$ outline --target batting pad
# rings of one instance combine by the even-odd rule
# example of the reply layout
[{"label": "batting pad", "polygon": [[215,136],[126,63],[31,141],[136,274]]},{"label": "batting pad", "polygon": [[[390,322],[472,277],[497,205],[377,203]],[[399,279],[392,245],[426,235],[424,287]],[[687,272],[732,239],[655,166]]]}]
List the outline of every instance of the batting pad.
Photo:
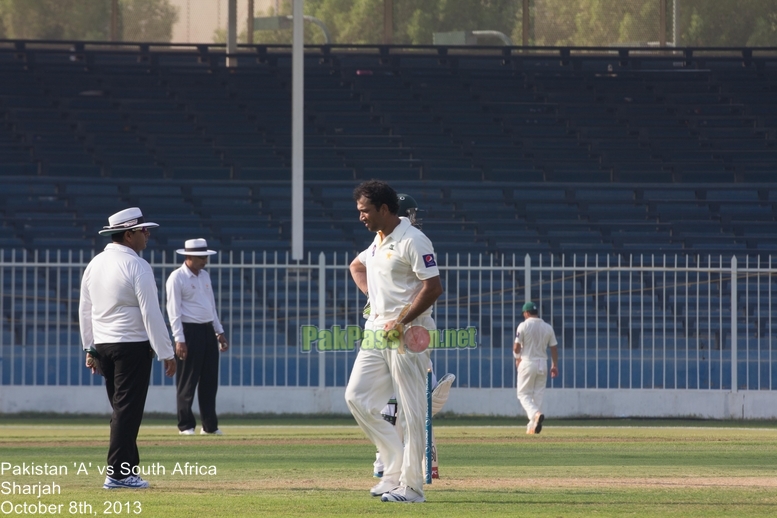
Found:
[{"label": "batting pad", "polygon": [[432,415],[435,415],[442,410],[449,396],[451,386],[456,378],[454,374],[448,373],[441,378],[432,393]]}]

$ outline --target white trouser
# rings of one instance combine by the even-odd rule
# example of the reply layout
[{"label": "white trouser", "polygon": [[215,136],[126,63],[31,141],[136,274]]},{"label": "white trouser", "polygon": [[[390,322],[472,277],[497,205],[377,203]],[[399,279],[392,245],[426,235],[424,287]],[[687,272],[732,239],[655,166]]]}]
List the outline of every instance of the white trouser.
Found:
[{"label": "white trouser", "polygon": [[[392,405],[387,403],[384,407],[381,412],[383,415],[396,417],[396,412],[392,410]],[[433,365],[430,359],[429,367],[432,371],[432,391],[437,387],[437,381],[436,374],[433,369]],[[391,395],[393,396],[389,399],[395,399],[395,395]]]},{"label": "white trouser", "polygon": [[[345,393],[346,402],[354,418],[370,440],[378,448],[385,466],[383,477],[396,480],[423,495],[424,472],[423,468],[425,447],[426,375],[430,359],[430,352],[399,354],[395,349],[371,350],[360,349],[353,367]],[[381,416],[381,411],[392,394],[396,395],[398,407],[398,423],[402,422],[405,445],[394,427]],[[435,323],[430,316],[414,320],[413,325],[422,325],[428,329],[435,329]],[[373,326],[369,321],[365,329],[382,329],[382,325]]]},{"label": "white trouser", "polygon": [[[388,404],[382,409],[381,414],[385,416],[387,415],[396,417],[396,423],[394,426],[395,431],[399,434],[400,441],[404,442],[404,434],[403,432],[404,422],[400,422],[399,417],[394,411],[391,404]],[[379,449],[376,453],[376,459],[373,464],[374,469],[374,473],[383,472],[385,467]],[[436,374],[435,374],[431,360],[429,361],[429,369],[432,369],[432,390],[436,389],[437,383]],[[436,444],[432,433],[432,447],[433,451],[436,451]],[[394,394],[391,399],[395,399]]]},{"label": "white trouser", "polygon": [[518,368],[517,389],[517,397],[527,414],[530,421],[537,412],[541,412],[542,404],[547,378],[547,359],[527,359],[521,361]]}]

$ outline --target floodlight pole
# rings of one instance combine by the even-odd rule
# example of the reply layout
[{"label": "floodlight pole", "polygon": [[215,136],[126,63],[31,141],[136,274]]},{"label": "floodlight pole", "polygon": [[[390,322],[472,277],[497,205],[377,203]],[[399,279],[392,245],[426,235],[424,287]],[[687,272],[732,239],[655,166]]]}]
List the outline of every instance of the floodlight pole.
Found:
[{"label": "floodlight pole", "polygon": [[292,169],[291,173],[292,187],[292,205],[291,209],[292,225],[292,245],[291,256],[293,260],[303,260],[304,224],[304,104],[304,26],[303,22],[304,0],[293,0],[292,68]]},{"label": "floodlight pole", "polygon": [[119,11],[118,0],[111,0],[111,9],[110,32],[110,40],[114,42],[119,41],[118,32],[118,25]]},{"label": "floodlight pole", "polygon": [[394,0],[384,0],[383,39],[383,44],[393,44],[393,22]]},{"label": "floodlight pole", "polygon": [[522,0],[522,46],[527,47],[529,44],[529,0]]},{"label": "floodlight pole", "polygon": [[667,22],[666,18],[667,14],[667,0],[660,0],[659,5],[659,47],[666,47],[667,41],[667,28],[666,26]]},{"label": "floodlight pole", "polygon": [[248,0],[247,26],[247,33],[246,35],[247,39],[246,43],[250,45],[253,44],[254,28],[254,10],[255,12],[254,4],[254,0]]},{"label": "floodlight pole", "polygon": [[227,67],[237,67],[237,59],[235,55],[237,48],[237,0],[228,0],[227,38],[227,46],[226,50],[227,54]]},{"label": "floodlight pole", "polygon": [[522,46],[526,47],[534,43],[534,29],[531,15],[533,0],[522,0]]},{"label": "floodlight pole", "polygon": [[673,40],[672,45],[676,48],[678,43],[677,38],[677,0],[673,0],[673,8],[672,19],[673,29],[672,27],[673,35]]}]

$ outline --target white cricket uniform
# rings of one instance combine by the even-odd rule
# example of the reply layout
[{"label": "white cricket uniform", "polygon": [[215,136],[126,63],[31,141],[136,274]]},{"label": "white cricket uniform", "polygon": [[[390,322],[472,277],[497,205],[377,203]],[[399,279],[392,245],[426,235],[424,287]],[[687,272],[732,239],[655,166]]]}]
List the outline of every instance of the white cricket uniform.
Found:
[{"label": "white cricket uniform", "polygon": [[[424,471],[426,392],[426,375],[430,360],[430,352],[400,354],[394,349],[367,349],[361,348],[357,356],[345,393],[345,399],[356,421],[380,452],[385,466],[384,477],[412,488],[423,495]],[[420,291],[424,280],[440,276],[431,241],[405,218],[401,218],[397,227],[381,241],[380,234],[376,236],[371,246],[359,255],[359,259],[366,267],[368,290],[372,310],[364,330],[381,330],[386,323],[397,318],[404,307],[412,302]],[[381,410],[394,393],[398,403],[398,421],[403,423],[405,446],[392,425],[381,417]],[[436,329],[431,307],[411,323],[431,330]]]},{"label": "white cricket uniform", "polygon": [[517,396],[530,421],[536,413],[541,411],[547,378],[548,367],[547,347],[557,345],[555,333],[551,326],[538,317],[529,317],[517,327],[515,342],[521,344],[521,361],[518,368]]},{"label": "white cricket uniform", "polygon": [[[392,416],[397,418],[397,420],[393,428],[398,433],[400,441],[404,442],[404,433],[403,431],[404,423],[400,422],[395,407],[394,403],[387,403],[381,411],[381,416]],[[374,473],[384,472],[385,466],[380,451],[376,451],[376,459],[373,463]],[[432,369],[432,391],[437,387],[437,380],[431,360],[430,360],[428,369]],[[397,399],[394,394],[391,399]],[[436,449],[433,439],[433,449]]]}]

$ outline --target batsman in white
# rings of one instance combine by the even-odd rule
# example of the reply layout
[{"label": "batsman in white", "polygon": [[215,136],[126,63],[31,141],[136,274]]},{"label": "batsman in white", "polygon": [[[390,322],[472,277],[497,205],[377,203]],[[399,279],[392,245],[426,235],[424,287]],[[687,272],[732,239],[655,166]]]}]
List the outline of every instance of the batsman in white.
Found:
[{"label": "batsman in white", "polygon": [[542,404],[547,378],[547,348],[551,353],[551,365],[550,374],[553,379],[558,375],[558,362],[557,341],[554,331],[550,325],[539,318],[537,305],[533,302],[526,302],[522,308],[525,320],[517,328],[513,349],[518,374],[517,385],[517,396],[528,416],[527,434],[537,434],[541,432],[544,419],[542,411]]},{"label": "batsman in white", "polygon": [[[438,381],[433,369],[433,365],[430,359],[429,369],[432,369],[432,385],[433,389],[432,398],[432,412],[433,416],[440,412],[447,401],[451,386],[455,380],[455,375],[450,373],[446,374]],[[398,215],[402,218],[407,218],[414,227],[421,229],[422,224],[418,212],[421,210],[413,197],[404,193],[398,193],[399,208]],[[396,399],[393,395],[381,412],[383,418],[394,426],[400,438],[404,443],[404,438],[402,432],[403,424],[397,425],[398,412]],[[385,466],[378,449],[373,466],[373,476],[380,479],[383,475]],[[432,478],[439,478],[438,463],[438,454],[434,437],[432,437]],[[369,318],[371,307],[368,301],[364,311],[364,317]]]},{"label": "batsman in white", "polygon": [[[359,349],[344,397],[350,410],[360,427],[381,452],[385,465],[383,478],[371,490],[372,496],[380,496],[383,502],[423,502],[426,394],[425,386],[430,357],[429,351],[401,354],[399,349]],[[386,182],[371,180],[358,185],[353,193],[360,219],[370,231],[377,234],[372,244],[351,263],[350,270],[355,283],[370,298],[372,310],[364,330],[401,332],[404,326],[411,323],[433,331],[436,327],[431,315],[433,304],[443,291],[432,243],[422,232],[411,225],[409,220],[398,218],[398,195]],[[404,445],[392,425],[383,419],[380,412],[392,394],[396,394],[400,417],[404,424]],[[410,308],[400,320],[399,315],[408,304]]]}]

